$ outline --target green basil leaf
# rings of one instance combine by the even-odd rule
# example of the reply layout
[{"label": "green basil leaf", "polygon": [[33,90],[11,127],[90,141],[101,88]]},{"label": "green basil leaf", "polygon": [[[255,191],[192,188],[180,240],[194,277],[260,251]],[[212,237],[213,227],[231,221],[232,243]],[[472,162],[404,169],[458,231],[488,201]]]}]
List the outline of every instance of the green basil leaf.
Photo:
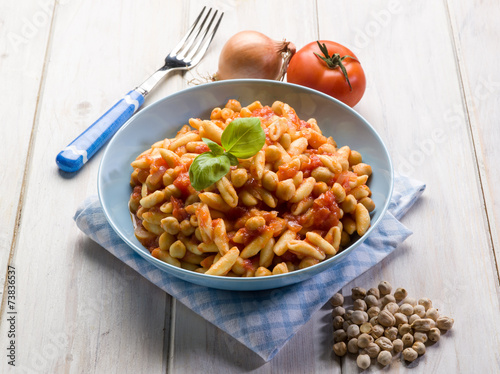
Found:
[{"label": "green basil leaf", "polygon": [[223,154],[228,157],[232,166],[237,166],[239,165],[239,161],[238,160],[233,154],[226,152]]},{"label": "green basil leaf", "polygon": [[230,171],[230,159],[224,155],[216,155],[210,152],[206,152],[201,154],[194,159],[189,169],[189,176],[191,184],[196,190],[200,191],[210,186],[219,180]]},{"label": "green basil leaf", "polygon": [[249,117],[251,118],[238,118],[229,123],[227,127],[224,130],[221,137],[221,143],[226,152],[230,153],[238,158],[245,159],[251,157],[261,150],[265,143],[265,134],[261,126],[261,122],[259,118]]},{"label": "green basil leaf", "polygon": [[203,142],[207,144],[209,148],[214,154],[218,156],[224,154],[224,149],[216,143],[211,140],[206,138],[202,138]]}]

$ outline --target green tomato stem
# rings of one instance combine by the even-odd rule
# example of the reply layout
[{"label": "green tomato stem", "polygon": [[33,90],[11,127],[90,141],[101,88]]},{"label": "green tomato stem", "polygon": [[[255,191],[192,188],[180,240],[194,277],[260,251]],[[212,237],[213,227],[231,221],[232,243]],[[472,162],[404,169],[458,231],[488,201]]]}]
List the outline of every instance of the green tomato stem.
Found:
[{"label": "green tomato stem", "polygon": [[328,68],[333,69],[340,68],[352,92],[352,87],[350,82],[348,76],[346,69],[343,63],[343,59],[350,58],[359,62],[357,59],[351,56],[347,55],[340,57],[340,54],[336,53],[330,56],[327,48],[325,44],[326,43],[320,44],[318,40],[317,43],[323,56],[319,54],[314,52],[315,55],[323,61],[325,62]]}]

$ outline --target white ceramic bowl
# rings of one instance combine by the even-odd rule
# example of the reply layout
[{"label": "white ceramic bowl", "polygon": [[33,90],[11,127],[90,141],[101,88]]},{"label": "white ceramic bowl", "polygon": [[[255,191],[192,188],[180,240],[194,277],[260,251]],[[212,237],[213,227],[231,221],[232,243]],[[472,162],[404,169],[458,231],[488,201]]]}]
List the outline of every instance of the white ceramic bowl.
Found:
[{"label": "white ceramic bowl", "polygon": [[[393,182],[393,170],[389,154],[380,137],[369,123],[354,110],[333,98],[314,90],[296,85],[274,81],[262,80],[230,80],[196,86],[166,97],[140,111],[119,130],[109,143],[103,155],[98,174],[98,185],[99,197],[108,221],[116,232],[138,255],[165,272],[192,283],[215,288],[240,291],[270,289],[284,286],[303,281],[318,273],[327,269],[361,244],[372,232],[386,212],[392,194]],[[128,208],[128,203],[131,192],[130,175],[133,170],[130,164],[140,153],[147,149],[155,142],[166,137],[173,137],[183,124],[187,123],[190,117],[209,118],[212,109],[223,105],[230,99],[238,99],[244,106],[258,99],[264,105],[270,105],[276,100],[283,101],[293,107],[301,119],[316,118],[319,125],[325,135],[334,137],[339,146],[347,145],[361,153],[364,161],[372,166],[373,173],[369,180],[369,185],[376,208],[371,215],[371,226],[367,233],[339,254],[312,267],[276,276],[250,278],[237,278],[207,275],[190,271],[167,264],[153,257],[135,237],[132,223]]]}]

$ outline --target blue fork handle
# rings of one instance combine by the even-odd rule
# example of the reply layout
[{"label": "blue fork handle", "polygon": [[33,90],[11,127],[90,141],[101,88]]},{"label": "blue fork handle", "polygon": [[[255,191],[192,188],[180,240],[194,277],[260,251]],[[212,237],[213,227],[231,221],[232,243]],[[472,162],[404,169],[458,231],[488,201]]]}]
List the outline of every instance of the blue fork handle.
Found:
[{"label": "blue fork handle", "polygon": [[56,163],[61,170],[68,172],[76,172],[109,140],[112,136],[137,110],[144,102],[144,96],[136,90],[133,90],[128,93],[87,129],[56,156]]}]

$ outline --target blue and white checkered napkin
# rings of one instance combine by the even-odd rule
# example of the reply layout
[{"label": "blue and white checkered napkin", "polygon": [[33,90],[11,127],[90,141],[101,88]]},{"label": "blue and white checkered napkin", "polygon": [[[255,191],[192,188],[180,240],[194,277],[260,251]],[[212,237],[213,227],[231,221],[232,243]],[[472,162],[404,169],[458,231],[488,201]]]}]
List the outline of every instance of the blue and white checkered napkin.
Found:
[{"label": "blue and white checkered napkin", "polygon": [[144,260],[122,241],[107,222],[97,196],[88,197],[76,213],[74,218],[78,226],[83,232],[133,269],[188,307],[245,345],[267,361],[273,358],[284,345],[329,299],[332,295],[348,283],[382,260],[410,235],[411,231],[397,220],[404,215],[420,196],[426,187],[423,183],[396,174],[393,196],[388,212],[364,243],[329,269],[301,283],[274,290],[250,292],[240,292],[211,289],[186,282],[159,270]]}]

